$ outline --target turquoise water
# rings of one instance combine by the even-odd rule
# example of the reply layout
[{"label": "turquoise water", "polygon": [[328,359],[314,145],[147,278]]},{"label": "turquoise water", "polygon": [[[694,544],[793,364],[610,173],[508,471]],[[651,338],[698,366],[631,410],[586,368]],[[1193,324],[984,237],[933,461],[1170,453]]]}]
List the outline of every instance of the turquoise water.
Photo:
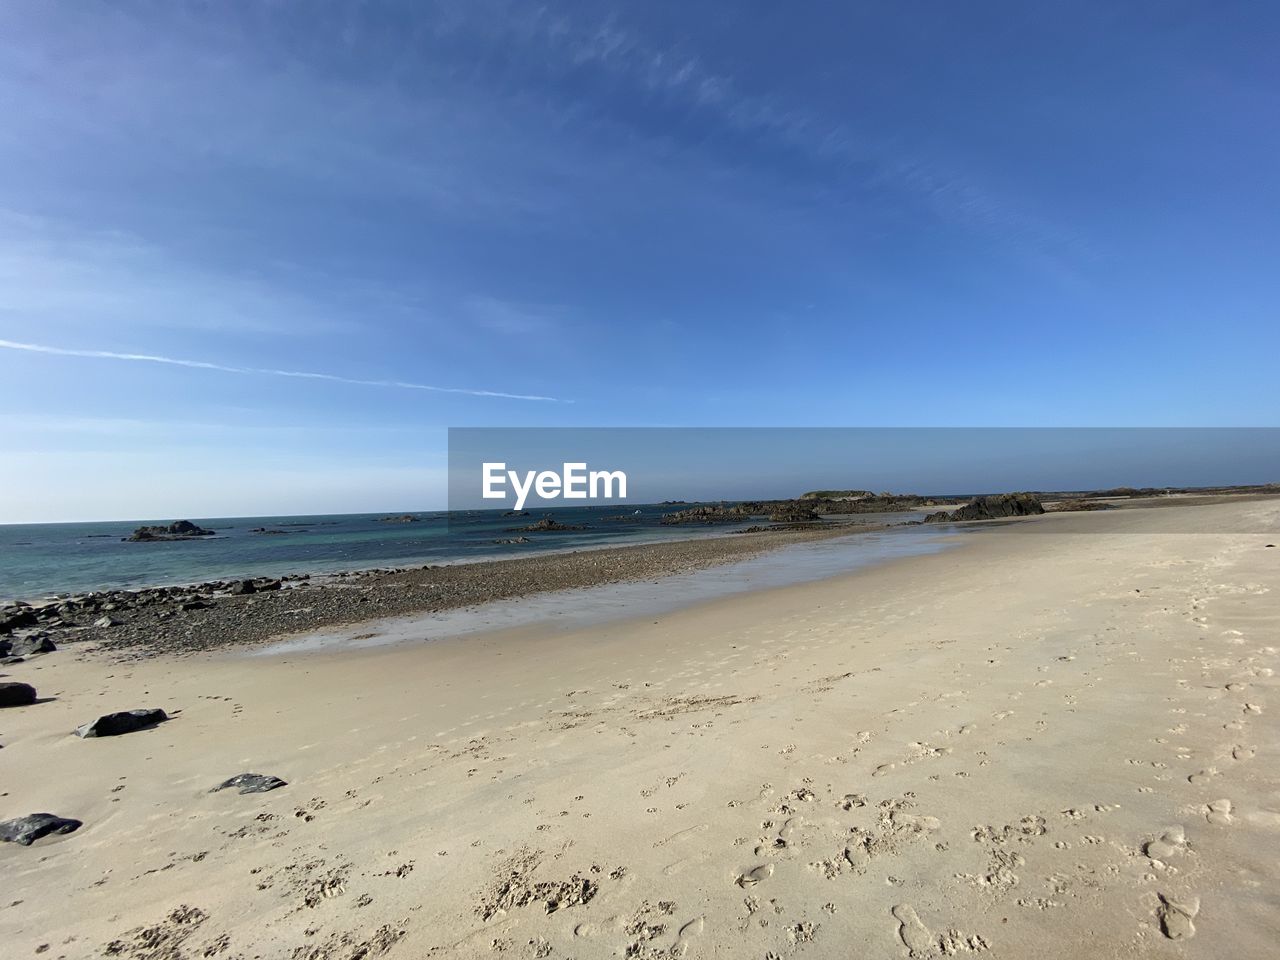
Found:
[{"label": "turquoise water", "polygon": [[[500,511],[478,511],[447,516],[440,512],[415,513],[418,523],[381,522],[382,514],[287,517],[186,518],[217,532],[215,537],[175,542],[131,543],[121,541],[139,525],[166,522],[175,518],[75,524],[0,525],[0,599],[37,597],[102,589],[188,583],[227,578],[418,565],[535,554],[541,552],[722,534],[751,524],[704,527],[660,525],[661,515],[674,509],[663,504],[541,509],[533,517],[503,517]],[[563,523],[588,526],[584,531],[516,534],[509,529],[525,525],[547,515]],[[497,545],[495,539],[528,536],[529,544]],[[254,527],[287,531],[276,536],[253,533]],[[909,519],[914,515],[894,514],[893,522]],[[626,515],[626,522],[606,518]]]}]

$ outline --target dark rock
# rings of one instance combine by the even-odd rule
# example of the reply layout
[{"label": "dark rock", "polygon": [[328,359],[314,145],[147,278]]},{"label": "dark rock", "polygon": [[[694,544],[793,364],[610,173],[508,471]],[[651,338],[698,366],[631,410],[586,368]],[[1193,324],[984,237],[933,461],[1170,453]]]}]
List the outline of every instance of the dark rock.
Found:
[{"label": "dark rock", "polygon": [[530,515],[530,512],[526,510],[508,510],[501,515],[504,517],[525,517]]},{"label": "dark rock", "polygon": [[1063,500],[1049,508],[1045,512],[1087,512],[1114,509],[1113,504],[1091,500],[1079,499]]},{"label": "dark rock", "polygon": [[26,605],[12,608],[0,614],[0,633],[5,633],[20,628],[37,625],[38,619],[37,613]]},{"label": "dark rock", "polygon": [[691,524],[708,524],[746,521],[754,514],[751,505],[738,504],[733,506],[719,505],[695,507],[663,515],[660,522],[664,525]]},{"label": "dark rock", "polygon": [[54,652],[57,648],[54,642],[45,633],[37,633],[22,637],[6,641],[0,641],[0,654],[11,657],[23,657],[43,653]]},{"label": "dark rock", "polygon": [[28,847],[36,840],[50,834],[64,834],[72,832],[82,826],[82,821],[60,817],[46,813],[35,813],[19,818],[0,822],[0,841],[14,842]]},{"label": "dark rock", "polygon": [[548,517],[528,526],[517,528],[509,528],[509,532],[556,532],[575,531],[587,529],[585,525],[564,524]]},{"label": "dark rock", "polygon": [[411,514],[403,514],[405,515],[390,516],[379,518],[379,522],[392,523],[411,523],[420,522],[421,518]]},{"label": "dark rock", "polygon": [[195,539],[214,535],[215,531],[203,528],[187,520],[180,520],[167,525],[140,526],[126,541],[141,542]]},{"label": "dark rock", "polygon": [[934,513],[926,517],[924,522],[928,523],[972,521],[1044,514],[1045,510],[1038,499],[1026,492],[978,497],[954,511]]},{"label": "dark rock", "polygon": [[95,621],[93,625],[96,628],[105,629],[120,625],[121,622],[109,616],[105,616]]},{"label": "dark rock", "polygon": [[21,656],[4,656],[0,658],[0,665],[16,665],[25,662],[25,658]]},{"label": "dark rock", "polygon": [[150,727],[170,719],[163,709],[139,709],[113,713],[105,715],[90,723],[81,726],[75,730],[75,735],[82,738],[104,737],[126,734]]},{"label": "dark rock", "polygon": [[281,589],[282,585],[281,581],[277,579],[262,579],[255,582],[255,587],[257,592],[263,592],[276,591]]},{"label": "dark rock", "polygon": [[34,704],[37,698],[35,687],[28,684],[19,682],[0,682],[0,707],[24,706]]},{"label": "dark rock", "polygon": [[232,583],[228,590],[231,595],[246,595],[255,593],[258,589],[252,580],[242,580]]},{"label": "dark rock", "polygon": [[217,792],[229,788],[238,788],[239,794],[262,793],[287,785],[286,781],[271,775],[262,775],[254,773],[242,773],[227,780],[213,788],[210,792]]},{"label": "dark rock", "polygon": [[774,522],[795,523],[820,520],[820,515],[811,509],[795,508],[786,508],[770,514],[769,519]]},{"label": "dark rock", "polygon": [[179,609],[182,611],[191,611],[211,608],[214,605],[208,601],[200,598],[190,600],[179,603]]},{"label": "dark rock", "polygon": [[511,545],[528,543],[532,542],[531,538],[521,536],[513,538],[497,539],[493,541],[495,544],[502,545]]}]

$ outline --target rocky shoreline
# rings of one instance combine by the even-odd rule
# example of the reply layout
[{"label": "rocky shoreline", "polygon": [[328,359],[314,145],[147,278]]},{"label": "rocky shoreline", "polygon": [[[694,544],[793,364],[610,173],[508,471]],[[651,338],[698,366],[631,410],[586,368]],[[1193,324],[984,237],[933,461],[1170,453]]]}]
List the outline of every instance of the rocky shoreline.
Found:
[{"label": "rocky shoreline", "polygon": [[231,647],[250,646],[301,632],[389,617],[435,612],[543,592],[667,576],[743,559],[780,546],[885,529],[884,525],[829,521],[761,529],[741,534],[568,552],[480,562],[348,572],[323,576],[298,575],[128,590],[101,591],[39,604],[16,602],[0,605],[0,638],[18,643],[21,650],[88,641],[124,660],[161,655],[186,655]]}]

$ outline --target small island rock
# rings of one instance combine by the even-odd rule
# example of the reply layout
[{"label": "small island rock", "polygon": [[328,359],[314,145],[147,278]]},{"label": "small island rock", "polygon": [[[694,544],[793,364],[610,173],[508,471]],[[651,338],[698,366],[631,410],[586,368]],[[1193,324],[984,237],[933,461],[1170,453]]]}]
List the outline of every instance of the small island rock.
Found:
[{"label": "small island rock", "polygon": [[167,525],[145,525],[137,528],[131,536],[125,539],[132,542],[146,542],[196,539],[214,535],[215,531],[201,527],[187,520],[179,520]]}]

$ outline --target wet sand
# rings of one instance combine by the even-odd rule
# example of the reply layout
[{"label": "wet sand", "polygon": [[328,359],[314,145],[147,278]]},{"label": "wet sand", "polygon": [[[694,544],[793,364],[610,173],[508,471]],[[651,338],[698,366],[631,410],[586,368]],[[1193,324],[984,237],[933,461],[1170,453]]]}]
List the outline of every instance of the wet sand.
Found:
[{"label": "wet sand", "polygon": [[[249,657],[232,650],[120,664],[82,644],[7,669],[4,679],[34,683],[45,703],[0,711],[1,818],[43,811],[84,820],[80,830],[25,846],[1,844],[0,941],[11,956],[160,958],[685,957],[1269,957],[1280,935],[1280,759],[1273,671],[1279,660],[1280,501],[1268,500],[1169,509],[1050,515],[995,528],[937,555],[903,559],[818,582],[727,597],[674,612],[561,631],[534,627],[366,650]],[[153,729],[111,739],[77,740],[68,731],[103,712],[161,706],[175,718]],[[208,789],[246,770],[283,777],[289,786],[258,796]]]},{"label": "wet sand", "polygon": [[[884,522],[834,522],[780,526],[765,531],[550,553],[514,558],[407,568],[374,569],[276,581],[260,577],[256,583],[273,582],[275,588],[237,595],[228,590],[241,581],[219,581],[191,586],[105,592],[72,599],[62,625],[41,624],[58,643],[90,642],[134,658],[163,654],[174,655],[262,643],[323,628],[458,609],[537,594],[661,578],[731,563],[782,547],[874,533],[888,528]],[[111,623],[105,627],[96,626],[104,614]]]}]

